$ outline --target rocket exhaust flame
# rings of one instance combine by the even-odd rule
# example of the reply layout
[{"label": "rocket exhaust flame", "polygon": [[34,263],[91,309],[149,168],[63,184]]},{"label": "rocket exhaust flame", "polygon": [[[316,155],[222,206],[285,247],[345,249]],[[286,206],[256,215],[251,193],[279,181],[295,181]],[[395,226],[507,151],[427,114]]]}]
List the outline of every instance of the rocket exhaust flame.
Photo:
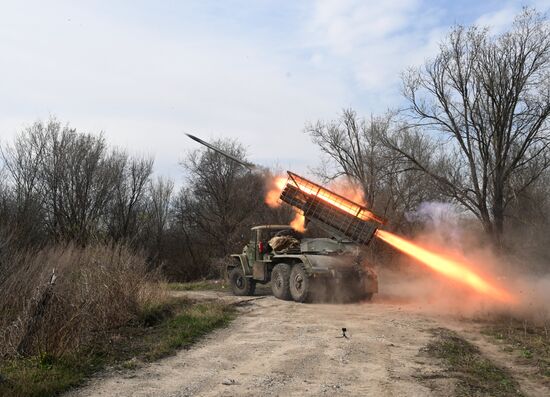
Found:
[{"label": "rocket exhaust flame", "polygon": [[413,243],[403,238],[386,231],[378,229],[374,235],[380,239],[402,252],[417,260],[431,269],[453,280],[464,284],[478,292],[505,303],[515,303],[515,298],[507,292],[499,288],[470,269],[464,264],[457,261],[432,252]]},{"label": "rocket exhaust flame", "polygon": [[[265,202],[268,206],[272,208],[276,208],[280,206],[281,202],[279,198],[281,192],[284,188],[286,184],[286,177],[277,176],[272,179],[269,182],[268,190],[265,197]],[[294,209],[295,215],[293,219],[290,223],[291,227],[296,230],[303,233],[306,230],[305,225],[305,218],[303,214],[296,209]]]},{"label": "rocket exhaust flame", "polygon": [[279,176],[277,176],[271,179],[270,179],[269,183],[268,190],[265,197],[265,202],[268,206],[272,208],[276,208],[280,206],[281,202],[279,198],[281,192],[284,188],[286,184],[286,178]]},{"label": "rocket exhaust flame", "polygon": [[290,222],[290,226],[294,229],[302,233],[306,232],[305,223],[305,219],[304,215],[296,211],[294,219]]}]

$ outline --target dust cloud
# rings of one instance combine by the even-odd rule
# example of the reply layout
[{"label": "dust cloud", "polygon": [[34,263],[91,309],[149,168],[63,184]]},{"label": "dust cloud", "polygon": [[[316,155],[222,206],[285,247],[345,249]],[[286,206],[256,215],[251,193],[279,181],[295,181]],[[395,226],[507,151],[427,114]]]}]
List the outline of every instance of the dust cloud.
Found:
[{"label": "dust cloud", "polygon": [[478,222],[459,210],[456,206],[445,203],[423,203],[416,212],[407,214],[409,221],[418,225],[420,231],[415,234],[413,241],[435,252],[460,261],[489,281],[512,294],[515,298],[513,303],[502,303],[437,274],[404,255],[395,256],[392,264],[378,264],[380,292],[376,300],[415,306],[423,311],[475,318],[487,318],[503,316],[509,316],[538,323],[544,323],[550,320],[550,274],[542,272],[530,263],[527,254],[524,258],[495,252],[478,226]]}]

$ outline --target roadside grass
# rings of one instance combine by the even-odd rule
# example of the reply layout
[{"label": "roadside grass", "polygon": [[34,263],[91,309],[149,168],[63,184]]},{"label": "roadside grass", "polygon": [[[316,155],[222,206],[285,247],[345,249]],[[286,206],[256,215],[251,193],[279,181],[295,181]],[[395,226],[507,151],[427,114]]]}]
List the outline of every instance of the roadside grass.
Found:
[{"label": "roadside grass", "polygon": [[0,362],[0,395],[8,397],[30,396],[37,397],[53,396],[81,384],[89,376],[109,366],[131,369],[139,366],[141,362],[153,361],[173,353],[178,349],[188,347],[200,337],[217,328],[225,326],[235,317],[235,311],[233,307],[216,302],[191,303],[180,299],[161,306],[146,308],[140,315],[138,320],[131,324],[108,332],[97,337],[95,342],[76,352],[63,355],[57,358],[44,354],[28,358],[18,358]]},{"label": "roadside grass", "polygon": [[446,370],[452,373],[452,376],[457,378],[458,382],[456,392],[457,396],[522,396],[517,383],[506,371],[498,367],[493,363],[482,355],[476,347],[460,337],[455,333],[446,329],[440,328],[433,331],[437,338],[424,349],[429,355],[444,360],[447,367]]},{"label": "roadside grass", "polygon": [[488,325],[483,329],[482,333],[491,337],[500,344],[504,345],[504,349],[513,354],[518,362],[534,366],[538,369],[538,374],[544,379],[545,383],[550,384],[550,331],[547,326],[536,326],[528,322],[510,318]]},{"label": "roadside grass", "polygon": [[203,280],[199,281],[182,283],[168,283],[168,289],[176,291],[190,291],[213,290],[221,291],[228,290],[224,280]]}]

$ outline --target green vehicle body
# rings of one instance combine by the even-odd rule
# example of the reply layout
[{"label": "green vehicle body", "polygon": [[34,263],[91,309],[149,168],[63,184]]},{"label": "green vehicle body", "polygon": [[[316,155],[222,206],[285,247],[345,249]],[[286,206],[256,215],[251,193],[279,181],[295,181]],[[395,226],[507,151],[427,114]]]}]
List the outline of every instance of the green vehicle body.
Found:
[{"label": "green vehicle body", "polygon": [[[292,230],[290,225],[263,225],[251,228],[251,235],[248,243],[240,254],[232,254],[231,259],[226,266],[226,275],[230,274],[236,268],[240,268],[246,280],[239,280],[243,282],[265,284],[270,282],[273,269],[277,264],[285,264],[292,268],[299,265],[304,269],[307,277],[319,284],[330,284],[332,288],[344,289],[352,287],[360,291],[363,298],[370,299],[374,293],[378,292],[378,282],[376,272],[362,260],[360,246],[350,241],[327,238],[320,238],[302,239],[299,248],[292,249],[285,253],[277,252],[260,252],[260,243],[265,246],[269,240],[276,232]],[[234,293],[241,295],[246,293],[239,293],[233,288]]]}]

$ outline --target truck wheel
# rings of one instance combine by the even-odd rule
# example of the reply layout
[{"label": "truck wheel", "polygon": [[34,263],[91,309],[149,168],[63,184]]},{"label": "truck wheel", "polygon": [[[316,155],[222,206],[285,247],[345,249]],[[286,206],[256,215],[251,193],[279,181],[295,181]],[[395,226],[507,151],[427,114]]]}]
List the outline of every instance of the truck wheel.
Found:
[{"label": "truck wheel", "polygon": [[253,295],[255,290],[255,281],[245,276],[241,267],[235,267],[229,271],[229,280],[233,293],[238,296]]},{"label": "truck wheel", "polygon": [[292,298],[297,302],[304,302],[308,299],[309,293],[309,287],[310,281],[309,277],[306,272],[304,265],[300,263],[293,266],[290,275],[290,290]]},{"label": "truck wheel", "polygon": [[271,286],[273,294],[276,298],[284,300],[291,300],[290,285],[290,276],[291,270],[289,265],[284,263],[280,263],[275,266],[272,271],[271,278]]}]

